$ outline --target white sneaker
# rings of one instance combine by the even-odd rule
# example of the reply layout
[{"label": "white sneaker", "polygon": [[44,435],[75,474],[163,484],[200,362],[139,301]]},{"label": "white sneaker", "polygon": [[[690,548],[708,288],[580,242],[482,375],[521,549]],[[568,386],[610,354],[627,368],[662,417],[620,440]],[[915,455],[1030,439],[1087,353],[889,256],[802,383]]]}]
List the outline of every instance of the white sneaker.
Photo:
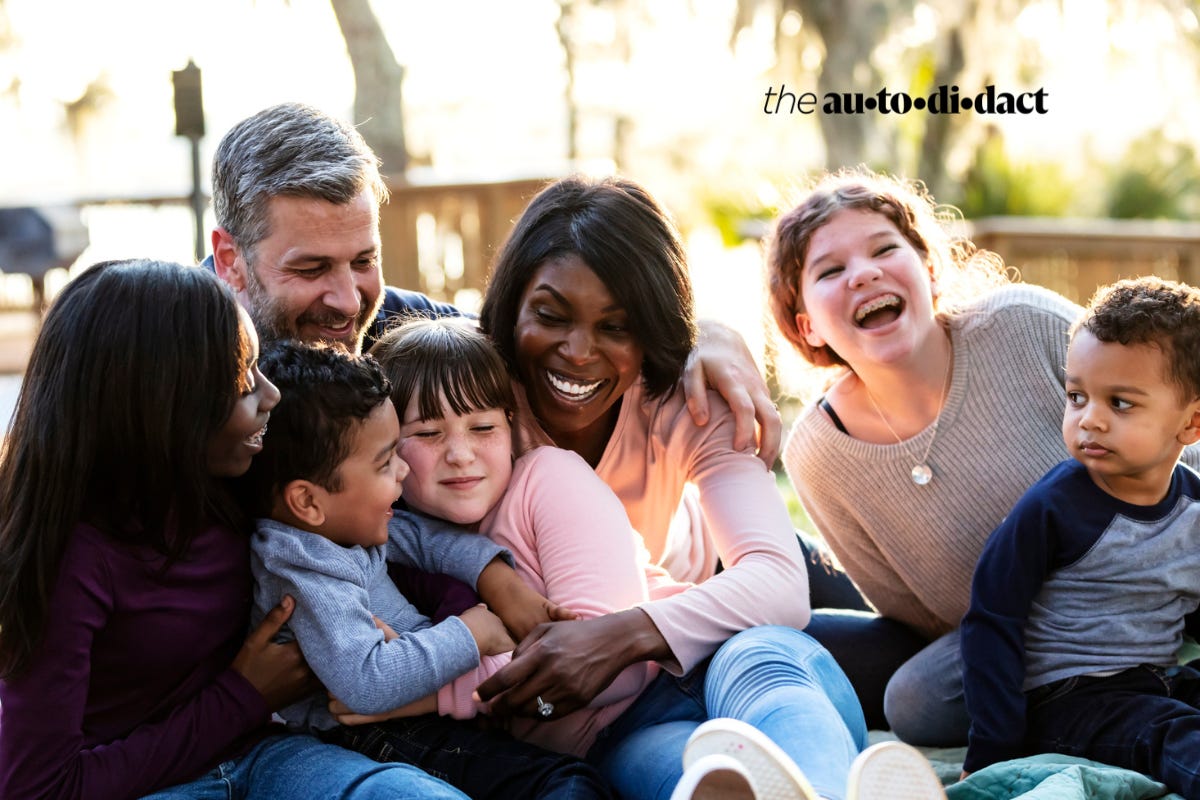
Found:
[{"label": "white sneaker", "polygon": [[748,772],[741,762],[725,754],[712,754],[699,758],[686,768],[682,777],[672,793],[670,800],[755,800],[755,795]]},{"label": "white sneaker", "polygon": [[725,794],[720,797],[748,797],[757,800],[818,800],[818,795],[800,769],[788,755],[764,734],[746,723],[731,718],[717,718],[701,724],[688,739],[683,756],[685,775],[702,760],[715,755],[721,755],[739,762],[749,780],[753,793],[748,795]]},{"label": "white sneaker", "polygon": [[885,741],[869,747],[857,756],[851,767],[847,784],[847,800],[945,800],[946,796],[942,784],[926,757],[916,748],[898,741]]}]

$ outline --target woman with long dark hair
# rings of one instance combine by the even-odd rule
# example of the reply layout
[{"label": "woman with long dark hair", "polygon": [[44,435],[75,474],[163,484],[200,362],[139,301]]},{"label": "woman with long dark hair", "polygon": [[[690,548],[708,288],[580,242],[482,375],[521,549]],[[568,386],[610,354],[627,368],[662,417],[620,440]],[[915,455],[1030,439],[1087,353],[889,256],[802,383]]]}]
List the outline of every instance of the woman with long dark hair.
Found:
[{"label": "woman with long dark hair", "polygon": [[153,261],[99,263],[71,282],[50,309],[34,348],[0,463],[0,794],[13,798],[186,798],[206,796],[218,787],[230,797],[462,797],[446,785],[408,766],[381,764],[306,736],[283,735],[269,724],[271,713],[312,688],[296,646],[270,643],[291,611],[290,601],[246,637],[251,595],[248,534],[224,481],[245,472],[259,449],[278,390],[258,372],[255,330],[226,287],[206,270]]}]

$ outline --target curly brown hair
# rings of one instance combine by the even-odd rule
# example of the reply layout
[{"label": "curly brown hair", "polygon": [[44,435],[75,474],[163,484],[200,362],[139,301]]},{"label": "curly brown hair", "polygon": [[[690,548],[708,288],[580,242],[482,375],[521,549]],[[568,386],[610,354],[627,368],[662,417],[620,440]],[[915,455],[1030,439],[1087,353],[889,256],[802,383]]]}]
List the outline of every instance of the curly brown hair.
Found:
[{"label": "curly brown hair", "polygon": [[891,222],[930,267],[939,284],[939,306],[949,299],[961,301],[1008,280],[1003,264],[997,255],[977,248],[965,238],[951,236],[950,227],[957,215],[953,209],[936,205],[923,185],[858,167],[820,175],[802,202],[778,218],[767,251],[768,285],[771,310],[782,335],[812,364],[823,368],[847,363],[828,346],[812,347],[797,328],[795,316],[804,309],[801,291],[801,274],[813,234],[842,210],[865,210],[882,214]]},{"label": "curly brown hair", "polygon": [[1178,386],[1187,402],[1200,396],[1200,290],[1189,285],[1152,276],[1121,280],[1097,290],[1080,320],[1071,329],[1072,338],[1079,329],[1086,329],[1100,341],[1124,345],[1149,344],[1161,348],[1168,361],[1168,378]]}]

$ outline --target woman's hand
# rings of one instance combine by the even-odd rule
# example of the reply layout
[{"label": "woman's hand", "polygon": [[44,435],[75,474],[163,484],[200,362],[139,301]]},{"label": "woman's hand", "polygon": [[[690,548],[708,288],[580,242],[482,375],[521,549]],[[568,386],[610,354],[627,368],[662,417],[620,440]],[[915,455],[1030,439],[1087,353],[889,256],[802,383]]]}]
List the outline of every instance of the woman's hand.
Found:
[{"label": "woman's hand", "polygon": [[514,715],[539,717],[536,698],[554,704],[553,717],[557,718],[585,706],[611,683],[624,668],[639,661],[670,657],[670,650],[655,625],[645,613],[636,608],[583,621],[549,623],[538,626],[514,651],[512,661],[479,686],[477,692],[481,700],[489,704],[488,713],[499,716]]},{"label": "woman's hand", "polygon": [[734,415],[735,427],[734,447],[740,450],[754,444],[755,422],[759,427],[758,456],[770,470],[779,454],[782,435],[782,420],[758,368],[742,337],[735,331],[722,324],[712,321],[700,321],[698,343],[688,358],[683,377],[683,384],[689,410],[697,425],[706,425],[709,418],[706,390],[709,386],[724,398]]},{"label": "woman's hand", "polygon": [[249,635],[234,660],[231,666],[252,684],[263,697],[271,711],[277,711],[306,696],[319,688],[320,684],[306,664],[296,643],[277,644],[272,641],[294,611],[295,601],[291,596],[285,596],[282,600]]}]

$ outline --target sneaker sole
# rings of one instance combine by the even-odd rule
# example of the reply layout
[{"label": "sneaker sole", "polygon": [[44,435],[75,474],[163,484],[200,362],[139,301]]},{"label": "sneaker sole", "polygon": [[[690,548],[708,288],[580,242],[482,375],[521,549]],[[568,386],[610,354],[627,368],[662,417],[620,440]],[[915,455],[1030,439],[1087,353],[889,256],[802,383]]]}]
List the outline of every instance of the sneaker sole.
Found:
[{"label": "sneaker sole", "polygon": [[686,746],[683,759],[685,769],[704,756],[718,754],[730,756],[743,764],[750,776],[757,800],[818,800],[818,796],[802,772],[788,755],[764,734],[746,723],[730,719],[717,719],[701,724],[690,737]]},{"label": "sneaker sole", "polygon": [[887,741],[869,747],[860,754],[852,766],[847,783],[847,800],[873,800],[877,798],[889,800],[945,800],[946,796],[942,784],[926,758],[915,748],[898,741]]},{"label": "sneaker sole", "polygon": [[756,800],[750,777],[741,762],[725,754],[710,754],[693,762],[686,770],[671,796],[670,800]]}]

